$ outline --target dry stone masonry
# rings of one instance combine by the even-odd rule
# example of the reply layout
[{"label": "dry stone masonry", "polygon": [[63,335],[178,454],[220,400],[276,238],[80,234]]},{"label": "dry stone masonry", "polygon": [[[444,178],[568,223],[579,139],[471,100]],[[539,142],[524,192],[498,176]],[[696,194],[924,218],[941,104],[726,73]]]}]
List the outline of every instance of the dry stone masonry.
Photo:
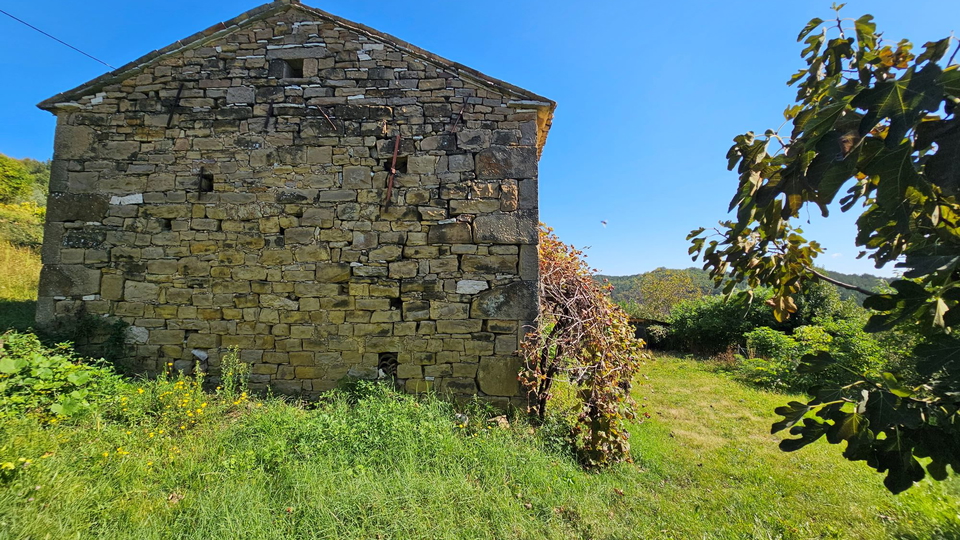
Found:
[{"label": "dry stone masonry", "polygon": [[253,10],[40,104],[58,116],[37,320],[42,325],[75,318],[78,312],[127,322],[126,339],[138,368],[154,373],[170,362],[182,369],[205,357],[215,374],[220,355],[237,346],[256,386],[309,396],[330,388],[346,376],[373,378],[392,373],[409,392],[436,391],[458,395],[479,394],[502,404],[518,399],[518,338],[537,313],[537,164],[556,104],[546,99],[438,57],[399,40],[291,0],[281,0]]}]

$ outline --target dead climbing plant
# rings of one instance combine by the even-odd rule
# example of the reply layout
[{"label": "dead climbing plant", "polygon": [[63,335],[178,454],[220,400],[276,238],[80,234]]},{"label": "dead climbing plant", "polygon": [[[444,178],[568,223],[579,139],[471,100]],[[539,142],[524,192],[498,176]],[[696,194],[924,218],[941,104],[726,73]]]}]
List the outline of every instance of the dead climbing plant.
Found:
[{"label": "dead climbing plant", "polygon": [[529,413],[542,422],[545,418],[556,381],[566,381],[574,386],[579,412],[569,434],[583,462],[587,467],[597,467],[631,459],[626,421],[635,418],[635,403],[630,395],[631,383],[645,355],[642,340],[636,339],[626,313],[610,299],[607,286],[600,285],[593,277],[595,273],[583,259],[583,252],[561,242],[551,229],[540,225],[539,261],[540,277],[539,283],[540,315],[520,348],[526,364],[520,378],[527,391]]}]

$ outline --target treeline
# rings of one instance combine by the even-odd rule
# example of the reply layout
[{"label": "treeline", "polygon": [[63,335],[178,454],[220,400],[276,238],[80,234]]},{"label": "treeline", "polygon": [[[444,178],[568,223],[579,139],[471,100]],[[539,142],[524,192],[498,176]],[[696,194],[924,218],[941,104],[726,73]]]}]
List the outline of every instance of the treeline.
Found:
[{"label": "treeline", "polygon": [[[685,300],[690,300],[706,296],[722,294],[722,288],[716,287],[708,272],[699,268],[669,269],[661,267],[649,272],[634,275],[622,276],[597,275],[597,279],[605,282],[612,286],[610,293],[612,299],[634,317],[664,320],[669,317],[673,306]],[[825,270],[821,270],[835,280],[867,290],[882,291],[886,286],[886,280],[869,274],[847,274]],[[852,299],[861,305],[866,295],[849,289],[828,285],[835,288],[841,300]],[[743,286],[738,286],[737,290],[744,290]]]},{"label": "treeline", "polygon": [[47,195],[49,190],[50,172],[50,161],[43,162],[27,158],[20,160],[0,154],[0,203],[8,204],[12,203],[33,202],[39,205],[45,205]]},{"label": "treeline", "polygon": [[51,167],[49,161],[43,162],[27,158],[20,160],[0,154],[0,242],[26,247],[37,248],[41,245],[46,202],[49,189]]},{"label": "treeline", "polygon": [[[632,316],[645,320],[638,330],[651,347],[718,359],[741,379],[768,388],[800,390],[812,384],[842,383],[854,373],[895,373],[909,381],[909,349],[918,338],[907,329],[868,334],[863,328],[869,313],[861,306],[866,295],[824,282],[812,282],[796,297],[797,311],[784,321],[777,321],[767,301],[773,296],[770,290],[758,289],[749,294],[742,288],[728,299],[703,270],[692,268],[680,270],[659,268],[651,272],[630,276],[601,276],[612,287],[610,296]],[[881,292],[888,287],[883,279],[867,274],[855,275],[823,271],[835,280],[867,290]],[[804,355],[828,353],[838,361],[830,370],[815,374],[797,373],[796,368]]]}]

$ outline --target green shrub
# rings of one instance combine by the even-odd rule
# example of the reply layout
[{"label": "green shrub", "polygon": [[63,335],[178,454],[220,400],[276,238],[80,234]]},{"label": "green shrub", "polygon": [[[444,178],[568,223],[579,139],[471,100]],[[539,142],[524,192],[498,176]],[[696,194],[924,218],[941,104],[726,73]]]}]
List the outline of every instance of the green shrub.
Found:
[{"label": "green shrub", "polygon": [[773,317],[770,308],[763,303],[771,296],[768,290],[758,290],[751,301],[741,297],[728,298],[721,296],[711,296],[683,302],[675,306],[671,314],[671,344],[680,350],[708,356],[716,355],[731,348],[741,348],[746,346],[745,334],[758,327],[780,327]]},{"label": "green shrub", "polygon": [[34,334],[9,332],[0,336],[0,418],[30,414],[36,414],[49,419],[74,415],[83,412],[98,402],[112,399],[122,380],[108,367],[83,363],[63,344],[51,349],[44,346]]},{"label": "green shrub", "polygon": [[0,241],[5,241],[17,246],[37,248],[42,244],[44,222],[46,208],[31,202],[9,204],[0,203]]},{"label": "green shrub", "polygon": [[651,325],[647,327],[646,332],[647,340],[649,344],[659,346],[666,343],[670,335],[670,328],[663,325]]}]

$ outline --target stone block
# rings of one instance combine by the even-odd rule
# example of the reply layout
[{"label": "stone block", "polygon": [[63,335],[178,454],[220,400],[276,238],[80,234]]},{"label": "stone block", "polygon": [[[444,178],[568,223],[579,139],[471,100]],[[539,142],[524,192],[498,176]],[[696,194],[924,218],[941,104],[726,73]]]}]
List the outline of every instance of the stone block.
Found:
[{"label": "stone block", "polygon": [[498,286],[478,294],[474,299],[471,306],[471,317],[479,319],[502,319],[524,321],[534,320],[538,314],[538,303],[537,284],[533,281],[517,281],[506,285]]},{"label": "stone block", "polygon": [[90,156],[96,139],[96,133],[93,128],[86,126],[72,126],[59,122],[56,130],[54,144],[54,157],[58,160],[75,160],[84,158]]},{"label": "stone block", "polygon": [[516,274],[517,268],[518,257],[510,255],[463,255],[461,265],[462,271],[466,273],[504,274]]},{"label": "stone block", "polygon": [[454,154],[448,156],[448,168],[449,172],[469,172],[474,171],[475,166],[474,159],[472,154]]},{"label": "stone block", "polygon": [[455,223],[434,225],[430,226],[428,233],[428,243],[433,244],[465,244],[472,243],[473,237],[471,227],[469,223],[459,222]]},{"label": "stone block", "polygon": [[110,207],[110,197],[104,194],[82,193],[78,194],[72,193],[51,193],[48,198],[47,215],[48,221],[55,222],[80,221],[85,222],[99,222],[105,218]]},{"label": "stone block", "polygon": [[456,291],[459,294],[476,294],[482,291],[489,289],[488,281],[476,280],[461,280],[457,282]]},{"label": "stone block", "polygon": [[469,378],[443,378],[439,391],[444,394],[461,395],[473,395],[477,393],[476,380]]},{"label": "stone block", "polygon": [[155,345],[179,345],[183,343],[185,331],[181,330],[158,330],[150,330],[149,343]]},{"label": "stone block", "polygon": [[255,89],[251,87],[231,87],[227,89],[226,96],[226,100],[228,104],[252,104],[256,101]]},{"label": "stone block", "polygon": [[476,379],[482,392],[492,396],[515,396],[520,394],[518,375],[522,365],[522,360],[517,357],[512,356],[508,357],[481,357]]},{"label": "stone block", "polygon": [[531,211],[525,211],[506,213],[500,213],[477,216],[473,222],[475,242],[480,243],[507,244],[534,245],[538,243],[538,223]]},{"label": "stone block", "polygon": [[372,187],[372,179],[370,167],[354,166],[349,166],[343,168],[343,189],[368,189]]},{"label": "stone block", "polygon": [[438,156],[427,155],[425,156],[409,156],[407,163],[407,174],[435,174],[437,171]]},{"label": "stone block", "polygon": [[347,263],[322,263],[317,265],[316,274],[317,281],[327,283],[342,283],[350,281],[351,275],[351,266]]},{"label": "stone block", "polygon": [[154,303],[158,301],[159,297],[159,288],[156,284],[137,281],[126,281],[124,288],[124,299],[129,302],[135,302]]},{"label": "stone block", "polygon": [[466,334],[480,331],[482,326],[482,321],[478,319],[467,319],[463,320],[441,320],[437,321],[437,332],[443,334]]},{"label": "stone block", "polygon": [[481,151],[477,154],[475,171],[479,179],[514,179],[535,178],[538,172],[537,151],[535,147],[516,147],[494,146]]},{"label": "stone block", "polygon": [[466,319],[469,317],[470,305],[466,303],[458,303],[438,301],[434,301],[430,303],[430,318],[436,320],[446,319],[449,320]]},{"label": "stone block", "polygon": [[103,143],[98,146],[99,152],[99,157],[103,159],[116,160],[124,161],[132,159],[140,152],[140,143],[136,141],[109,141]]},{"label": "stone block", "polygon": [[118,301],[123,299],[123,295],[124,279],[122,275],[114,274],[104,274],[101,280],[100,291],[101,299]]},{"label": "stone block", "polygon": [[40,277],[39,296],[44,297],[64,296],[72,297],[98,294],[100,290],[101,272],[95,269],[91,269],[81,265],[57,265],[45,264],[42,268]]},{"label": "stone block", "polygon": [[474,130],[464,129],[457,132],[457,147],[463,150],[481,150],[489,147],[492,137],[491,131],[487,130]]}]

